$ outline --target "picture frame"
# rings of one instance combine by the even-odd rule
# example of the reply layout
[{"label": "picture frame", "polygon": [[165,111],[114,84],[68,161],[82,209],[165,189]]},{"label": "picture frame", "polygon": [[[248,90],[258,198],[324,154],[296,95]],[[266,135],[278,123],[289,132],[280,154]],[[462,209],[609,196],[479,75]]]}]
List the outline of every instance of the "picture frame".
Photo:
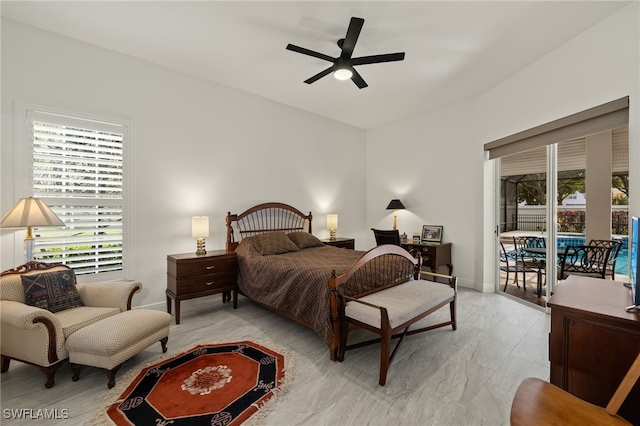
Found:
[{"label": "picture frame", "polygon": [[422,243],[439,243],[442,241],[443,227],[438,225],[423,225],[422,232]]}]

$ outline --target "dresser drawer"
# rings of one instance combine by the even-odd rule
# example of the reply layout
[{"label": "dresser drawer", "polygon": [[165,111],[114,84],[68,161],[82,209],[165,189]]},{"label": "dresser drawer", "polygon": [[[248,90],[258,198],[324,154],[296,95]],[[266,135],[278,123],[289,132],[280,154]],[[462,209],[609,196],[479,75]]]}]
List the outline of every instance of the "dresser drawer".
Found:
[{"label": "dresser drawer", "polygon": [[168,272],[171,276],[182,278],[197,277],[214,273],[232,271],[235,275],[235,271],[237,263],[235,256],[231,256],[227,257],[212,257],[172,263],[168,264]]},{"label": "dresser drawer", "polygon": [[[169,280],[168,284],[168,288],[177,294],[182,295],[212,291],[227,287],[232,287],[236,285],[236,278],[235,274],[224,273],[220,274],[215,274],[185,279],[180,279],[176,280],[172,283],[173,280]],[[171,288],[174,283],[176,287],[175,289]]]},{"label": "dresser drawer", "polygon": [[429,261],[431,257],[435,256],[435,247],[427,246],[421,246],[420,249],[421,254],[422,258],[422,261],[425,262]]},{"label": "dresser drawer", "polygon": [[451,263],[451,243],[431,244],[404,243],[400,245],[415,256],[419,252],[422,259],[422,266],[428,267],[433,271],[437,271],[439,267],[446,266],[449,270],[448,274],[451,275],[453,270],[453,266]]}]

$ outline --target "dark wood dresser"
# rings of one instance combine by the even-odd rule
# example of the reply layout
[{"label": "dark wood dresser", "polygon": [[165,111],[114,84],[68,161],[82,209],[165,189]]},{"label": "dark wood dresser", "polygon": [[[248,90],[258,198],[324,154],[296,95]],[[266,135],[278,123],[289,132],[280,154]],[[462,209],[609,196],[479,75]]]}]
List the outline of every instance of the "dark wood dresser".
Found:
[{"label": "dark wood dresser", "polygon": [[171,314],[171,299],[175,300],[175,318],[176,324],[180,324],[180,302],[183,300],[223,293],[223,301],[229,301],[229,294],[233,293],[233,307],[237,309],[237,260],[236,253],[223,250],[207,251],[206,255],[198,256],[194,253],[167,255],[167,288],[166,292],[167,302],[167,312]]},{"label": "dark wood dresser", "polygon": [[432,272],[438,273],[438,269],[442,266],[446,266],[448,269],[448,274],[452,276],[453,268],[451,259],[452,243],[433,244],[423,243],[417,243],[407,242],[400,245],[415,256],[416,252],[420,252],[422,257],[422,265],[430,268]]},{"label": "dark wood dresser", "polygon": [[[548,303],[551,308],[551,327],[549,343],[551,369],[550,376],[551,383],[588,402],[604,407],[609,401],[622,379],[640,351],[640,312],[630,313],[625,311],[625,307],[631,305],[631,291],[620,282],[572,275],[556,287]],[[625,401],[618,414],[633,424],[640,425],[640,383],[638,381]]]}]

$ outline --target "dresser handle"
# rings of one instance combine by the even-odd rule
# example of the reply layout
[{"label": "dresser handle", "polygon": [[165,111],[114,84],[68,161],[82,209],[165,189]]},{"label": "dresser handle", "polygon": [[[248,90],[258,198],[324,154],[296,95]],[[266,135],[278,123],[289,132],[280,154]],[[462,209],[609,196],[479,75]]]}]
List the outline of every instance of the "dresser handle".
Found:
[{"label": "dresser handle", "polygon": [[205,269],[210,270],[215,269],[215,265],[210,265],[212,266],[206,266]]},{"label": "dresser handle", "polygon": [[211,281],[213,282],[207,282],[206,285],[209,286],[215,284],[215,281]]}]

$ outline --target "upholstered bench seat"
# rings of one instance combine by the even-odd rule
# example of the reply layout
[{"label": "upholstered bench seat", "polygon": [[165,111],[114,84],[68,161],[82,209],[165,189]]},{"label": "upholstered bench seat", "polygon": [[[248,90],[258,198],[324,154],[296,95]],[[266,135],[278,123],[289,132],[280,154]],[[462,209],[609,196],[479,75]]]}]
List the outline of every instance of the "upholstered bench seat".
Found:
[{"label": "upholstered bench seat", "polygon": [[166,344],[168,338],[171,315],[164,312],[145,309],[138,309],[122,312],[82,328],[69,336],[66,343],[69,354],[69,359],[74,372],[73,381],[79,380],[80,365],[91,366],[101,368],[107,375],[109,388],[114,386],[116,373],[122,363],[157,341],[161,341],[163,353],[167,351]]},{"label": "upholstered bench seat", "polygon": [[[450,299],[456,294],[452,287],[429,281],[421,280],[411,281],[359,298],[359,301],[386,308],[388,315],[390,328],[395,328],[415,318]],[[345,315],[349,318],[362,322],[376,328],[381,328],[381,317],[379,308],[353,301],[347,303],[345,307]]]}]

